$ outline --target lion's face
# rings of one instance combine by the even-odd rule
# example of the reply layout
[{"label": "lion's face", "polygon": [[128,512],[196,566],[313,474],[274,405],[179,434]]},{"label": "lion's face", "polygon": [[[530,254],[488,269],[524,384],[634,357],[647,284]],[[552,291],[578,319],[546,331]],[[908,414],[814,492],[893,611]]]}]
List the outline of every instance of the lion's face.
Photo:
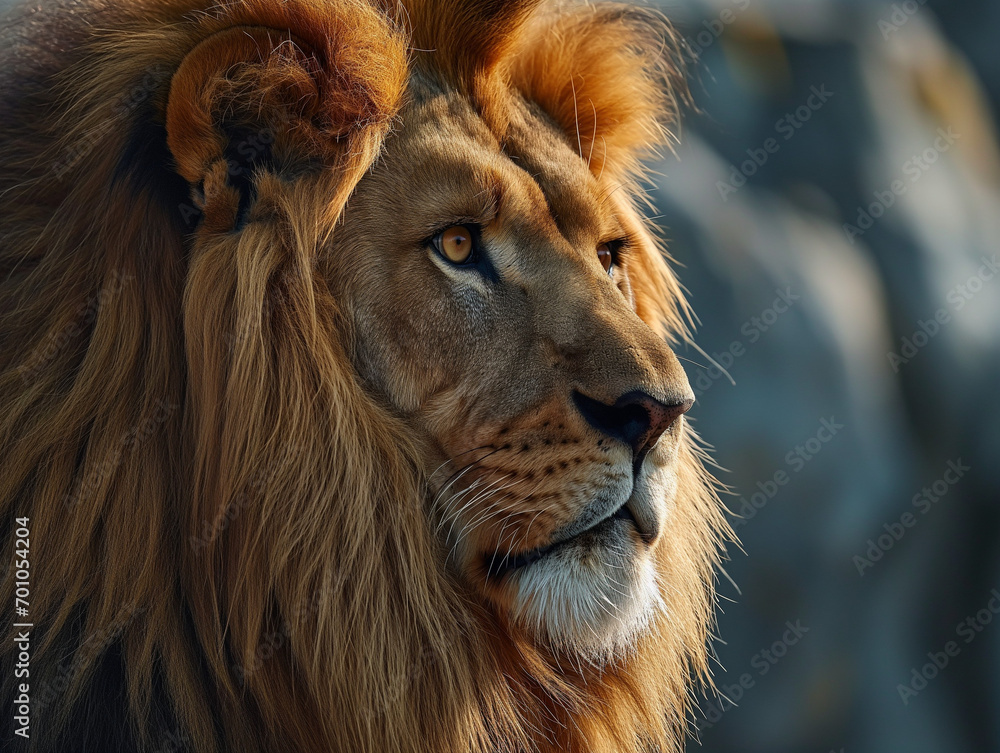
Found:
[{"label": "lion's face", "polygon": [[552,121],[524,101],[512,105],[510,129],[502,146],[463,97],[427,89],[412,98],[374,170],[359,183],[338,233],[330,274],[345,295],[355,330],[355,365],[362,378],[425,437],[431,520],[462,579],[503,615],[538,641],[596,658],[628,646],[660,603],[655,554],[675,490],[675,453],[693,395],[679,362],[660,337],[637,316],[629,278],[630,260],[649,252],[630,209],[614,197],[615,184],[601,183]]}]

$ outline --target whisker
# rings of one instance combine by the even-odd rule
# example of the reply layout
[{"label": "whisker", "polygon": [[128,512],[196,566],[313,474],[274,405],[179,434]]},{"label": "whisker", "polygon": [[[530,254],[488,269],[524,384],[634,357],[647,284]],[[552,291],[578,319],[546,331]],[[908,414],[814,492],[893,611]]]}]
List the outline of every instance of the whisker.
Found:
[{"label": "whisker", "polygon": [[452,524],[446,540],[450,540],[454,531],[454,527],[460,518],[462,513],[482,498],[484,494],[490,494],[491,488],[509,478],[511,474],[506,475],[492,482],[483,490],[478,493],[475,497],[464,503],[460,509],[456,511],[452,517]]},{"label": "whisker", "polygon": [[[472,464],[463,468],[460,473],[457,473],[449,484],[443,488],[436,496],[431,506],[432,510],[437,508],[438,504],[444,495],[452,485],[458,481],[465,473],[476,466]],[[443,517],[446,514],[449,508],[454,502],[454,496],[445,504],[445,509],[440,512]],[[468,488],[473,488],[480,482],[477,480]],[[463,494],[469,490],[467,489],[459,494]]]},{"label": "whisker", "polygon": [[677,355],[679,356],[675,356],[680,360],[685,361],[700,368],[709,369],[710,367],[704,365],[687,358]]},{"label": "whisker", "polygon": [[591,102],[594,118],[593,131],[587,163],[588,171],[590,168],[593,154],[594,146],[596,142],[597,126],[597,120],[596,107],[592,99]]},{"label": "whisker", "polygon": [[525,543],[530,535],[530,530],[534,523],[541,514],[545,511],[545,507],[540,507],[532,518],[520,540],[519,544]]},{"label": "whisker", "polygon": [[[488,518],[493,516],[496,511],[488,507],[481,515],[463,528],[470,529],[477,527]],[[519,479],[505,486],[488,491],[490,495],[495,495],[500,493],[515,486],[523,481],[523,479]],[[506,495],[490,501],[490,505],[494,506],[498,505],[503,501],[511,497],[511,495]],[[482,501],[482,499],[473,499],[466,507],[471,506],[471,504]]]},{"label": "whisker", "polygon": [[729,372],[692,340],[691,339],[690,345],[715,366],[725,375],[733,386],[737,384]]},{"label": "whisker", "polygon": [[[485,482],[485,479],[476,479],[473,483],[450,498],[441,512],[441,521],[438,525],[436,533],[440,532],[441,528],[452,518],[455,513],[455,508],[462,500]],[[458,511],[459,512],[464,508],[464,504]]]},{"label": "whisker", "polygon": [[457,480],[469,470],[499,451],[499,449],[493,449],[493,450],[477,460],[456,472],[446,480],[446,486],[439,492],[438,492],[432,505],[432,509],[436,507],[442,496]]},{"label": "whisker", "polygon": [[435,469],[432,473],[428,475],[428,481],[434,477],[442,468],[450,463],[454,462],[459,458],[472,452],[479,450],[492,448],[491,444],[470,449],[456,455],[448,458]]},{"label": "whisker", "polygon": [[578,153],[580,158],[582,159],[582,144],[580,134],[577,101],[577,97],[574,78],[571,74],[571,87],[573,96],[574,110],[574,115],[576,128],[576,132],[578,144]]},{"label": "whisker", "polygon": [[[469,532],[486,520],[504,512],[505,511],[501,508],[488,512],[485,517],[481,514],[475,521],[462,526],[454,540],[454,544],[449,552],[448,558],[450,559],[459,545]],[[514,482],[506,487],[485,490],[467,504],[463,506],[463,510],[477,502],[495,495],[517,484],[520,480]],[[454,523],[457,522],[459,516],[456,516],[452,524],[452,528],[449,532],[449,539],[454,529]],[[502,499],[492,501],[492,504],[495,508]],[[501,482],[510,476],[510,474],[498,480]]]}]

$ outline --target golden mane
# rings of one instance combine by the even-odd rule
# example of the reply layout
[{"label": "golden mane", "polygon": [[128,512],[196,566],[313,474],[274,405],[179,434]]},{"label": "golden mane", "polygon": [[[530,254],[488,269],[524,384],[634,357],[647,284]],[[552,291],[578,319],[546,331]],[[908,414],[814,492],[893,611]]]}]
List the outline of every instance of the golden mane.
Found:
[{"label": "golden mane", "polygon": [[[428,70],[466,93],[495,129],[503,126],[503,98],[515,92],[539,103],[591,157],[591,167],[633,181],[642,155],[662,142],[673,108],[662,92],[667,27],[649,15],[610,6],[536,9],[537,2],[366,2],[362,0],[145,0],[130,3],[94,0],[72,15],[58,8],[7,18],[0,90],[0,425],[0,517],[12,552],[16,518],[31,518],[32,749],[78,751],[111,739],[122,750],[158,750],[172,740],[194,751],[547,751],[678,750],[682,742],[691,678],[707,679],[706,646],[714,601],[714,574],[726,528],[699,450],[686,443],[679,484],[684,499],[661,553],[667,608],[660,629],[643,640],[637,661],[605,669],[558,666],[533,645],[510,638],[449,572],[428,516],[420,447],[410,429],[363,389],[350,364],[353,332],[314,261],[397,117],[412,69]],[[243,147],[276,168],[256,174],[251,209],[216,169],[227,227],[208,227],[201,219],[212,215],[188,187],[212,157],[226,151],[210,121],[222,112]],[[670,337],[687,335],[680,287],[660,257],[648,257],[635,283],[639,314]],[[13,604],[13,579],[5,577],[1,597]],[[5,673],[4,699],[14,698],[13,672]],[[249,211],[258,220],[234,232]],[[9,634],[2,657],[12,664]]]}]

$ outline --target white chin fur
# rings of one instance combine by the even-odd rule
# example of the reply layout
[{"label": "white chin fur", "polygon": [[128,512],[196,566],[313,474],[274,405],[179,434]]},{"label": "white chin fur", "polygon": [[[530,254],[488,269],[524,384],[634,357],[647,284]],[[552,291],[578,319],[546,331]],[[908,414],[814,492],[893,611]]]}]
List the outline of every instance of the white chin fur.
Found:
[{"label": "white chin fur", "polygon": [[601,537],[602,544],[574,542],[516,573],[515,618],[541,641],[548,642],[558,653],[571,655],[597,665],[609,664],[633,651],[638,638],[648,630],[654,618],[664,607],[651,554],[622,529]]}]

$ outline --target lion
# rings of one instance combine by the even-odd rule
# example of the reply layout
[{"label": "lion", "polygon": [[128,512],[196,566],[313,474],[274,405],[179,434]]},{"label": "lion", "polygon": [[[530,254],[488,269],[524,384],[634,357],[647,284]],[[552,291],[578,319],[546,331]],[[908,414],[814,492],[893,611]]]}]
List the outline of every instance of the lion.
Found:
[{"label": "lion", "polygon": [[707,683],[715,577],[729,532],[703,450],[686,419],[694,397],[674,349],[691,335],[691,315],[659,242],[640,211],[644,160],[669,143],[684,89],[678,42],[655,12],[614,4],[541,4],[534,0],[62,0],[13,11],[4,24],[0,93],[0,493],[6,558],[17,562],[3,582],[3,604],[25,604],[3,647],[6,742],[36,751],[265,751],[503,753],[680,751],[695,689]]}]

